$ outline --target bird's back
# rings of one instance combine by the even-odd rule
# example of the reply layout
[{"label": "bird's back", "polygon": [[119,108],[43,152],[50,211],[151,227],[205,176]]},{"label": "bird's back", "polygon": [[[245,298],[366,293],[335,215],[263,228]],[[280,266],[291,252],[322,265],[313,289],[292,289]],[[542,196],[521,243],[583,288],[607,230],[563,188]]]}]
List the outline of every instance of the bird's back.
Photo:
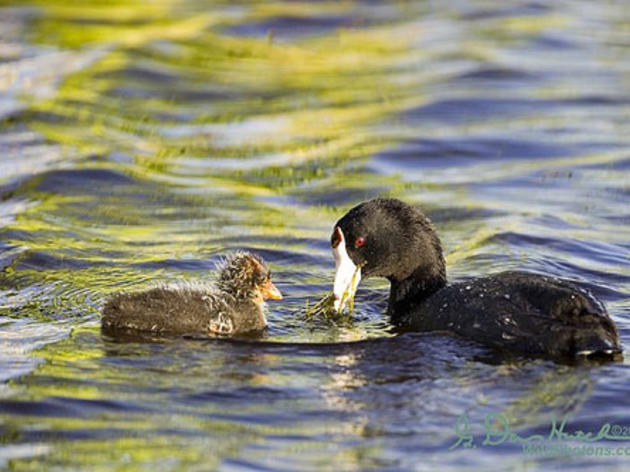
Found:
[{"label": "bird's back", "polygon": [[611,355],[621,351],[616,327],[603,306],[591,293],[568,282],[554,278],[520,272],[505,272],[448,286],[434,294],[407,313],[395,316],[393,321],[405,329],[428,331],[441,330],[450,331],[492,347],[528,355],[556,357],[572,357],[602,353],[606,355]]},{"label": "bird's back", "polygon": [[192,288],[184,286],[162,286],[139,292],[119,293],[109,299],[103,309],[103,316],[102,323],[105,328],[122,329],[128,329],[166,334],[181,334],[199,332],[207,332],[211,323],[231,315],[229,307],[223,298],[213,288]]}]

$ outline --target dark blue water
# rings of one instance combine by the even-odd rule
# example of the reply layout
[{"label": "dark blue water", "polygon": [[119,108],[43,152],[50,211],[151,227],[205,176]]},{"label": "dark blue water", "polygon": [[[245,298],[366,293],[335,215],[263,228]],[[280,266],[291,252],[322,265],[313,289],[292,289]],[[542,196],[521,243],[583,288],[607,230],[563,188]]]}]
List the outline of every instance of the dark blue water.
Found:
[{"label": "dark blue water", "polygon": [[[630,440],[551,441],[560,453],[532,457],[516,439],[484,445],[484,420],[497,427],[503,418],[520,437],[549,433],[553,419],[566,419],[566,432],[597,431],[608,422],[621,435],[630,436],[627,391],[630,378],[627,361],[600,365],[564,366],[541,360],[499,359],[475,343],[439,334],[392,335],[386,315],[387,284],[378,280],[362,282],[352,322],[339,325],[302,317],[303,309],[330,291],[334,265],[328,242],[333,224],[352,205],[378,195],[390,195],[421,206],[432,218],[444,243],[451,281],[516,268],[578,281],[604,300],[626,346],[630,345],[630,125],[630,7],[622,2],[320,2],[38,2],[14,4],[0,0],[0,375],[0,467],[16,470],[557,470],[628,470]],[[120,290],[147,287],[159,281],[207,279],[221,256],[234,249],[254,250],[269,262],[285,300],[270,304],[269,330],[260,341],[107,337],[100,333],[100,310],[107,295]],[[475,448],[453,447],[466,417]]]}]

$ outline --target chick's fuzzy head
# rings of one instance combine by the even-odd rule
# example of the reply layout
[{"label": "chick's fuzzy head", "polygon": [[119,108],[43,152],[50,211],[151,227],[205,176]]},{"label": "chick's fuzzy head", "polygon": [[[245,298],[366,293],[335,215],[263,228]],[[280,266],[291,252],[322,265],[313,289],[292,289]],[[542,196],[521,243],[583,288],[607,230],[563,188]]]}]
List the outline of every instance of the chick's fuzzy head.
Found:
[{"label": "chick's fuzzy head", "polygon": [[271,285],[271,273],[267,265],[261,257],[249,252],[243,251],[238,251],[227,256],[220,266],[217,284],[220,289],[231,294],[234,297],[243,299],[263,297],[263,289]]}]

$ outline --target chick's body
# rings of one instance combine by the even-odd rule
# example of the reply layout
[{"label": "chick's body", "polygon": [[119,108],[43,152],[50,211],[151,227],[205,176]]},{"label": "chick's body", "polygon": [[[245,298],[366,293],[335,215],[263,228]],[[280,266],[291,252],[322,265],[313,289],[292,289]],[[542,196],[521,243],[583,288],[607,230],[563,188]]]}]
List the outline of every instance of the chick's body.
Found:
[{"label": "chick's body", "polygon": [[108,300],[103,310],[102,326],[109,330],[123,329],[174,335],[193,333],[205,333],[230,335],[261,331],[267,326],[264,298],[280,299],[280,293],[271,282],[269,270],[262,259],[250,253],[238,252],[228,257],[220,270],[218,279],[214,285],[202,283],[159,286],[143,291],[116,294]]}]

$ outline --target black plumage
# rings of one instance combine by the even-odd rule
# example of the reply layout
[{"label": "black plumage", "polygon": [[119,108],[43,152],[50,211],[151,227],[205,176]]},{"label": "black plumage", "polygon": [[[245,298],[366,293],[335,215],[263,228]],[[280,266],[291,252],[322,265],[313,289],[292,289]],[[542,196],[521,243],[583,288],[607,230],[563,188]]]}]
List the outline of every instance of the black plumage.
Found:
[{"label": "black plumage", "polygon": [[[602,303],[586,290],[570,282],[547,276],[522,272],[504,272],[447,286],[445,265],[440,241],[429,219],[418,209],[398,200],[379,198],[357,205],[338,221],[333,232],[333,247],[338,226],[345,236],[347,253],[355,265],[362,266],[362,277],[379,276],[387,278],[391,282],[388,312],[392,321],[400,330],[429,331],[448,331],[498,349],[533,356],[568,357],[599,355],[613,356],[621,352],[617,329]],[[352,243],[362,237],[365,242],[360,248]]]}]

